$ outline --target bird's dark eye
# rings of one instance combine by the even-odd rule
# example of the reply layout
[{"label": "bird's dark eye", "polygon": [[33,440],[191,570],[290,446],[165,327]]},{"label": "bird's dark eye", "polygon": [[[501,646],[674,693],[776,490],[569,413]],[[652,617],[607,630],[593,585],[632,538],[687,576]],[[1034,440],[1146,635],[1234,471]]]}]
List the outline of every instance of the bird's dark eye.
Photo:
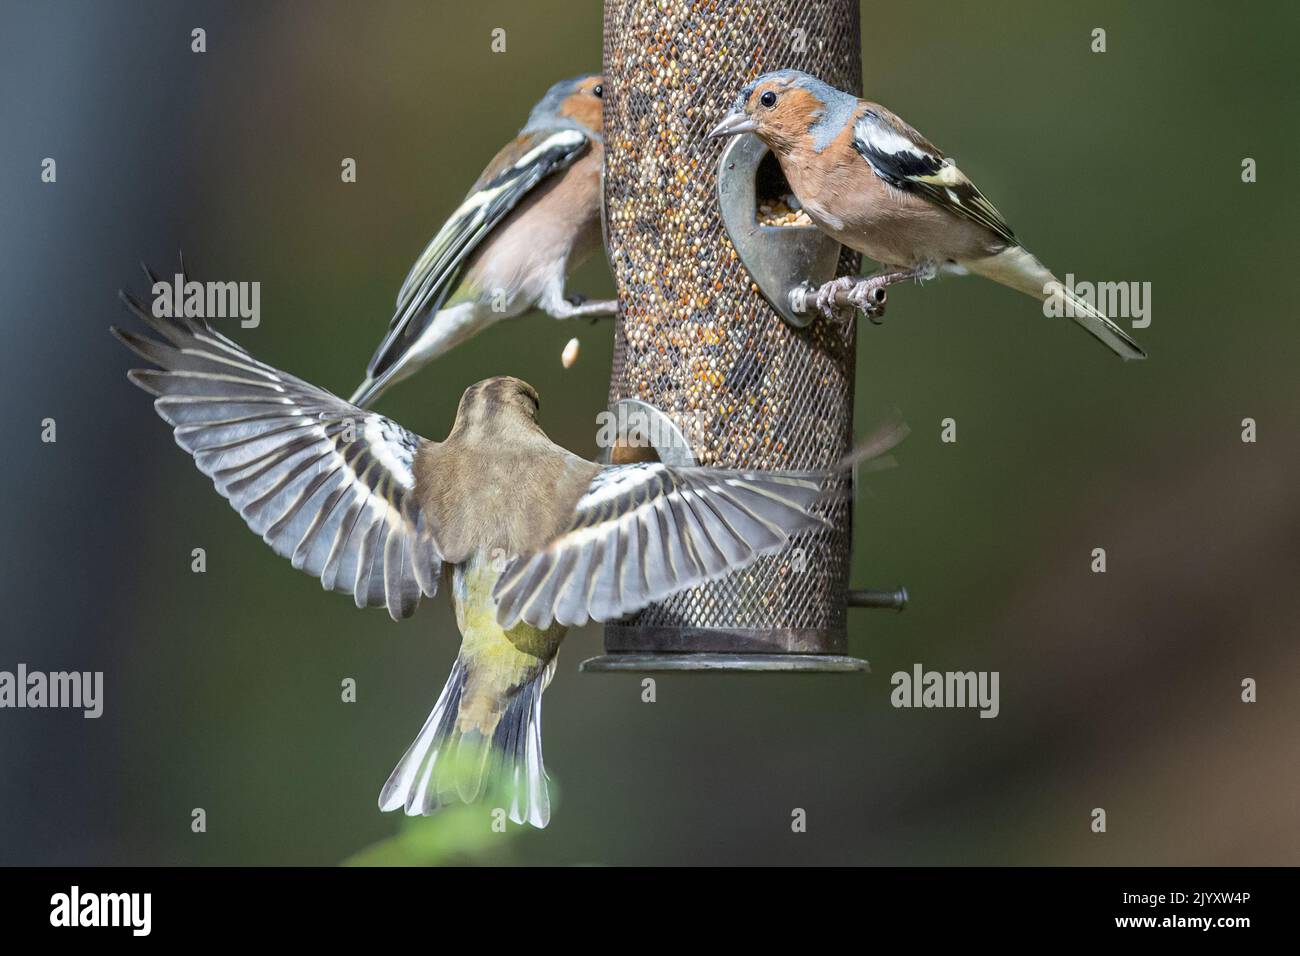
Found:
[{"label": "bird's dark eye", "polygon": [[776,93],[770,90],[763,92],[759,98],[760,104],[766,108],[770,108],[775,105],[777,98]]},{"label": "bird's dark eye", "polygon": [[598,84],[593,87],[592,92],[597,98],[603,98],[603,84]]}]

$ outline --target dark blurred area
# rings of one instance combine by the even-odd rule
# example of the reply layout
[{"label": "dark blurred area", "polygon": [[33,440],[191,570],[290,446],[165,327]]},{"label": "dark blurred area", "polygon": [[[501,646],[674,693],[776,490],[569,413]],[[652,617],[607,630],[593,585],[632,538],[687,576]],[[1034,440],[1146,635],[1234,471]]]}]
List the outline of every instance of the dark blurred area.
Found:
[{"label": "dark blurred area", "polygon": [[[1290,282],[1298,252],[1289,177],[1297,150],[1294,4],[941,3],[924,11],[863,0],[866,94],[896,110],[958,160],[1043,262],[1083,279],[1152,282],[1152,327],[1136,332],[1151,360],[1125,366],[1068,323],[1044,321],[1035,302],[975,278],[893,290],[885,324],[859,332],[858,431],[895,405],[914,428],[893,470],[866,476],[855,512],[855,584],[910,588],[906,613],[851,611],[851,650],[872,661],[871,676],[659,676],[655,704],[642,703],[638,677],[576,673],[602,645],[597,626],[571,633],[546,700],[545,750],[557,806],[547,831],[485,832],[481,816],[459,811],[412,823],[376,810],[377,791],[430,710],[459,644],[445,594],[400,625],[322,590],[251,536],[124,377],[134,361],[106,332],[128,318],[116,290],[149,291],[138,261],[170,274],[181,250],[196,277],[261,282],[261,327],[228,331],[259,358],[345,395],[358,383],[411,261],[550,83],[600,66],[601,4],[489,0],[481,3],[0,3],[1,300],[7,449],[1,669],[104,670],[104,717],[86,721],[79,711],[0,710],[0,864],[691,863],[1293,864],[1300,861],[1300,589],[1300,340]],[[516,374],[538,387],[550,437],[589,457],[608,386],[612,327],[533,317],[499,325],[383,398],[378,409],[431,439],[446,434],[463,388],[487,375]],[[920,662],[928,669],[1000,671],[1001,715],[890,707],[890,675]],[[570,286],[595,297],[614,292],[604,261],[589,262]],[[583,343],[577,366],[564,370],[559,352],[572,335]],[[958,442],[940,443],[940,420],[956,418]],[[1241,182],[1242,158],[1258,160],[1259,182]],[[1258,703],[1240,702],[1242,679],[1258,681]],[[1089,51],[1094,27],[1107,29],[1107,53]],[[344,157],[357,159],[357,183],[339,181]],[[56,419],[58,443],[40,442],[42,419]],[[57,159],[57,183],[40,182],[43,158]],[[791,833],[792,809],[807,810],[807,833]],[[1241,442],[1242,418],[1258,422],[1258,442]],[[207,53],[190,52],[193,28],[206,29]],[[207,811],[207,833],[190,832],[193,808]],[[1107,809],[1107,833],[1090,832],[1095,807]],[[343,679],[357,680],[357,703],[340,702]],[[207,573],[190,571],[194,547],[206,549]],[[1107,573],[1089,570],[1096,547],[1107,549]],[[496,27],[506,29],[506,53],[489,46]]]}]

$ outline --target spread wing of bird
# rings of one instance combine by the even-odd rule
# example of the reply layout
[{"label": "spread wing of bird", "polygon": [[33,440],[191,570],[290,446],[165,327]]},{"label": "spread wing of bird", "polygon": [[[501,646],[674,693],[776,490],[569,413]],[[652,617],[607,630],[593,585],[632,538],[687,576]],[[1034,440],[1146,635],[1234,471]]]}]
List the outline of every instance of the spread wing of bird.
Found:
[{"label": "spread wing of bird", "polygon": [[497,154],[463,201],[417,258],[399,291],[389,331],[372,358],[367,371],[369,378],[378,379],[414,344],[455,287],[462,265],[494,228],[544,179],[572,164],[586,149],[589,141],[582,131],[568,127],[522,133]]},{"label": "spread wing of bird", "polygon": [[824,496],[822,477],[703,468],[673,468],[655,462],[604,468],[596,474],[577,503],[570,527],[539,550],[512,558],[494,585],[499,623],[508,628],[520,620],[543,629],[555,621],[570,626],[616,620],[680,590],[726,574],[784,546],[792,534],[825,524],[809,510]]},{"label": "spread wing of bird", "polygon": [[394,620],[412,615],[422,595],[433,596],[442,564],[434,538],[415,501],[413,463],[423,439],[384,417],[364,411],[315,386],[266,365],[201,320],[157,318],[141,303],[123,292],[126,303],[161,339],[114,328],[117,338],[157,368],[132,370],[129,380],[155,397],[155,410],[174,430],[175,439],[257,534],[279,554],[322,581],[324,588],[352,594],[358,607],[385,605]]},{"label": "spread wing of bird", "polygon": [[883,107],[871,104],[855,122],[853,144],[879,177],[896,188],[921,195],[945,209],[987,228],[1008,244],[1017,244],[1012,230],[1000,213],[950,159],[914,129]]}]

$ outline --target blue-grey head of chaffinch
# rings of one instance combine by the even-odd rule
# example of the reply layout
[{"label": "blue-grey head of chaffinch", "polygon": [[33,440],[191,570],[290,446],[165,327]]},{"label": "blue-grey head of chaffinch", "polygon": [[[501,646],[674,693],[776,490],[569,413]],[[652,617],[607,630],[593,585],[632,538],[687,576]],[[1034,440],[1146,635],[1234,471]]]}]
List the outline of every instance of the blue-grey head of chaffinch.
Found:
[{"label": "blue-grey head of chaffinch", "polygon": [[712,137],[730,136],[751,131],[777,152],[793,147],[804,138],[832,136],[844,127],[859,102],[856,97],[832,87],[811,75],[793,69],[764,74],[743,88],[734,102],[730,113],[708,135]]},{"label": "blue-grey head of chaffinch", "polygon": [[814,224],[839,241],[883,265],[882,272],[864,279],[847,277],[825,285],[818,295],[818,306],[833,315],[837,293],[868,313],[888,285],[908,279],[927,279],[942,274],[979,274],[1050,304],[1051,314],[1069,316],[1124,359],[1145,359],[1145,352],[1125,331],[1059,280],[1019,243],[1005,219],[951,158],[890,110],[835,88],[801,71],[784,70],[761,75],[741,90],[727,116],[708,134],[712,138],[753,132],[774,152],[797,199]]},{"label": "blue-grey head of chaffinch", "polygon": [[388,388],[496,322],[539,308],[555,318],[592,317],[613,314],[615,301],[589,301],[565,293],[566,278],[600,245],[600,174],[603,161],[603,77],[591,73],[554,84],[532,110],[516,137],[499,151],[412,266],[398,294],[395,312],[351,402],[368,406]]},{"label": "blue-grey head of chaffinch", "polygon": [[570,125],[578,128],[597,138],[604,137],[603,111],[604,79],[600,74],[586,74],[557,82],[552,86],[532,110],[521,133],[555,129]]}]

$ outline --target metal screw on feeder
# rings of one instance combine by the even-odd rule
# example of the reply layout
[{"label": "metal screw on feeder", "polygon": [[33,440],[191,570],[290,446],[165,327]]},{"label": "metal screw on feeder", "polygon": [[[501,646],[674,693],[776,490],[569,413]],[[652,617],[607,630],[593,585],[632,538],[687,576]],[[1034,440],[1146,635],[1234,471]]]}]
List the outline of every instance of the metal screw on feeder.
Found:
[{"label": "metal screw on feeder", "polygon": [[[858,271],[858,258],[812,228],[757,226],[755,204],[781,186],[779,166],[751,136],[728,145],[729,172],[717,179],[722,145],[705,137],[745,83],[767,70],[785,67],[807,70],[841,89],[861,89],[859,0],[801,0],[703,5],[693,0],[606,0],[604,27],[606,158],[604,189],[607,249],[620,296],[610,396],[611,411],[636,410],[689,461],[708,466],[800,471],[828,469],[851,447],[855,327],[791,308],[790,289]],[[829,527],[794,537],[785,553],[767,557],[719,581],[684,592],[605,629],[605,655],[583,662],[584,671],[863,671],[868,663],[846,654],[851,500],[846,493],[825,505]],[[620,439],[611,451],[611,461],[656,456],[662,443]],[[858,605],[901,607],[903,597]]]}]

